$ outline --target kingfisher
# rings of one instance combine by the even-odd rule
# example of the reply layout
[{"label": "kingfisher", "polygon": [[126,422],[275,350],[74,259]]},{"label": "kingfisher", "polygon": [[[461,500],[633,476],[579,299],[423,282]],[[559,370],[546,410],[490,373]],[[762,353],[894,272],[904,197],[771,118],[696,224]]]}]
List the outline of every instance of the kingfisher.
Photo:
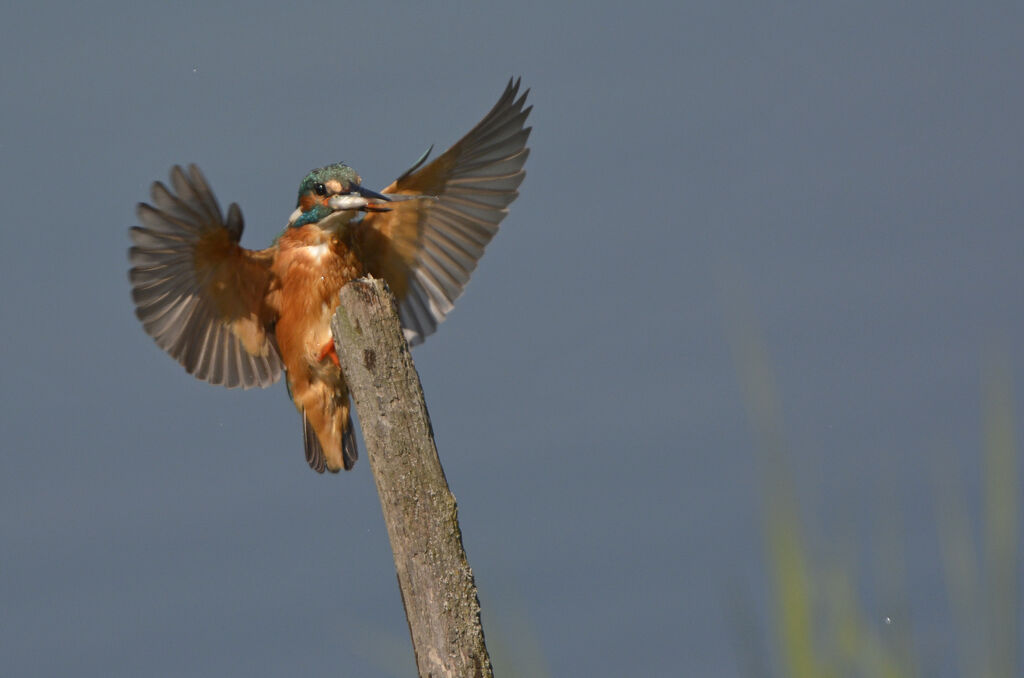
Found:
[{"label": "kingfisher", "polygon": [[385,279],[396,298],[401,325],[410,346],[424,341],[448,315],[519,191],[529,150],[526,144],[532,128],[524,126],[532,106],[524,106],[529,89],[520,94],[520,79],[510,80],[496,105],[464,137],[428,164],[430,149],[380,193],[363,186],[361,176],[342,162],[311,170],[299,185],[297,204],[280,236],[266,249],[252,250],[239,246],[244,224],[241,208],[233,202],[224,214],[202,172],[195,166],[171,168],[169,184],[153,182],[150,203],[137,204],[138,224],[130,229],[129,274],[136,315],[155,342],[198,379],[230,388],[268,387],[286,373],[287,389],[300,415],[306,461],[315,472],[351,470],[358,456],[348,390],[338,359],[330,326],[343,284],[366,275]]}]

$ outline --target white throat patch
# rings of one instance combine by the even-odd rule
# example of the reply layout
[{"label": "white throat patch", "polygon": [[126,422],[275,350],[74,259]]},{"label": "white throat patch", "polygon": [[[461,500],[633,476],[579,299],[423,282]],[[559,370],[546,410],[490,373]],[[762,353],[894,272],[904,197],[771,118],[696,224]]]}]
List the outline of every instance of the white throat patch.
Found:
[{"label": "white throat patch", "polygon": [[306,248],[310,257],[311,257],[318,262],[330,252],[330,246],[326,243],[322,243],[317,245],[309,246]]}]

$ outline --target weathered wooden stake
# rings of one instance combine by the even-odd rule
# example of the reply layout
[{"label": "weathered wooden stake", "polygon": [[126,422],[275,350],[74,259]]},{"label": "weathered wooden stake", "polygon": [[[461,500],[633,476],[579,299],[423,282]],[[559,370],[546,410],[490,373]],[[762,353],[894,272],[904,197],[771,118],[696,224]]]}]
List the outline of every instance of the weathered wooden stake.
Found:
[{"label": "weathered wooden stake", "polygon": [[492,671],[483,636],[477,591],[462,543],[455,500],[449,489],[437,453],[419,379],[401,329],[394,300],[383,279],[358,279],[341,290],[341,303],[332,323],[340,364],[355,402],[392,547],[399,585],[421,678],[492,677]]}]

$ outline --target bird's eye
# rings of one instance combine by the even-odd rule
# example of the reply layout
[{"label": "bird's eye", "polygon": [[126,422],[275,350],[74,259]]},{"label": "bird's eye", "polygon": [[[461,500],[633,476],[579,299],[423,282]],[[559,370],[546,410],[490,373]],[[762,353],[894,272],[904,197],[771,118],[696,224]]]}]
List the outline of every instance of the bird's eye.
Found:
[{"label": "bird's eye", "polygon": [[322,183],[317,183],[314,188],[315,193],[319,196],[325,196],[327,192],[326,186]]}]

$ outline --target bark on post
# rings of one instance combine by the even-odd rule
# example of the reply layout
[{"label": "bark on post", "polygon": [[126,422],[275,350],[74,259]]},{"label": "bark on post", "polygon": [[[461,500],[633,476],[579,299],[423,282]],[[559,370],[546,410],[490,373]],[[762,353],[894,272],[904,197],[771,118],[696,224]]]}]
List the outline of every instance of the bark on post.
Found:
[{"label": "bark on post", "polygon": [[433,678],[492,677],[492,670],[484,641],[476,586],[463,548],[456,503],[447,483],[438,457],[418,375],[400,327],[394,300],[383,279],[358,279],[341,290],[341,303],[332,323],[338,357],[355,402],[392,547],[397,574],[420,676]]}]

